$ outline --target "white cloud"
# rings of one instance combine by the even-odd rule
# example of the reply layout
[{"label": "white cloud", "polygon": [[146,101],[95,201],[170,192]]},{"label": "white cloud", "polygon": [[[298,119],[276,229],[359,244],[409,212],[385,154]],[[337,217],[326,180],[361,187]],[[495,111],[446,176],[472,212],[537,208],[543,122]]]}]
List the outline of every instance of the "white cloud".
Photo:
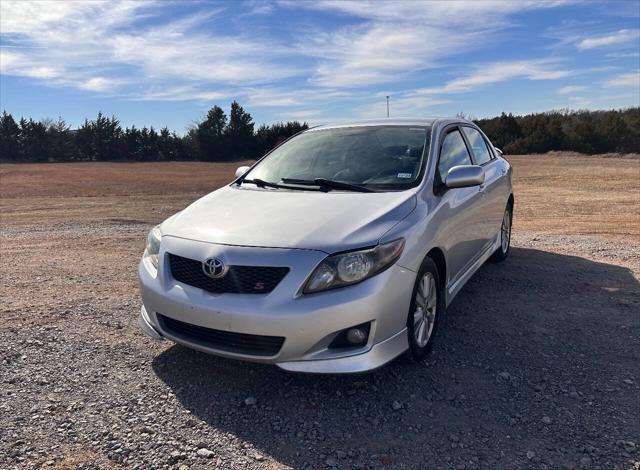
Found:
[{"label": "white cloud", "polygon": [[176,86],[163,84],[158,86],[151,86],[144,90],[128,97],[129,99],[141,101],[185,101],[208,102],[219,100],[228,99],[233,96],[233,92],[227,89],[219,90],[208,89],[202,86],[186,85]]},{"label": "white cloud", "polygon": [[640,71],[636,71],[630,73],[622,74],[611,78],[603,82],[603,86],[606,88],[614,87],[619,88],[632,87],[636,89],[636,90],[640,89]]},{"label": "white cloud", "polygon": [[102,77],[94,77],[80,83],[79,87],[86,90],[95,91],[104,91],[112,87],[114,83],[112,80]]},{"label": "white cloud", "polygon": [[636,41],[635,42],[637,47],[637,41],[640,40],[640,29],[624,29],[605,35],[588,38],[581,40],[577,45],[578,50],[584,50],[622,44]]},{"label": "white cloud", "polygon": [[278,91],[265,89],[263,90],[255,90],[248,93],[249,105],[255,106],[272,107],[290,107],[302,104],[299,97],[294,91]]},{"label": "white cloud", "polygon": [[556,68],[552,62],[543,60],[531,60],[529,61],[522,61],[502,62],[477,66],[472,73],[448,82],[444,86],[418,89],[414,94],[423,95],[432,95],[468,92],[481,87],[513,79],[520,78],[531,80],[554,80],[569,76],[571,72],[561,69]]},{"label": "white cloud", "polygon": [[[281,4],[301,7],[324,11],[340,13],[372,20],[438,25],[446,24],[463,25],[470,27],[476,27],[493,28],[508,15],[534,9],[555,7],[576,2],[567,0],[546,1],[542,0],[522,0],[518,2],[506,2],[502,0],[453,0],[436,2],[428,0],[318,0],[314,2],[299,2],[295,0],[281,0]],[[489,25],[485,21],[491,16],[495,21]]]},{"label": "white cloud", "polygon": [[274,5],[266,0],[252,0],[247,2],[250,9],[247,15],[270,15],[274,9]]},{"label": "white cloud", "polygon": [[[244,86],[274,82],[300,74],[299,70],[287,64],[288,47],[254,35],[250,37],[242,35],[229,36],[219,33],[217,27],[226,20],[217,4],[207,5],[191,16],[158,19],[169,2],[145,1],[29,2],[2,0],[0,13],[2,40],[12,48],[2,45],[1,70],[3,74],[33,78],[54,86],[70,86],[92,92],[108,91],[134,99],[199,100],[215,99],[221,96],[219,87]],[[152,15],[156,21],[146,21]]]},{"label": "white cloud", "polygon": [[561,88],[557,90],[558,95],[559,94],[571,94],[584,91],[588,88],[584,86],[569,85]]},{"label": "white cloud", "polygon": [[593,104],[593,99],[582,96],[569,96],[567,98],[570,104],[569,109],[585,109],[589,107],[589,106]]},{"label": "white cloud", "polygon": [[447,109],[451,108],[452,100],[448,99],[448,95],[470,92],[491,85],[515,79],[536,80],[557,80],[568,76],[572,73],[558,67],[556,62],[548,60],[531,60],[478,64],[472,66],[473,71],[453,80],[448,81],[442,86],[411,89],[396,93],[388,92],[375,94],[374,103],[362,106],[359,110],[361,117],[383,117],[386,110],[384,106],[384,95],[391,95],[391,108],[393,116],[428,115],[439,115],[438,110],[442,110],[444,105],[449,105]]},{"label": "white cloud", "polygon": [[607,52],[606,57],[614,59],[619,59],[636,58],[640,57],[640,52],[635,51],[637,52],[618,52],[608,53]]},{"label": "white cloud", "polygon": [[[451,103],[445,99],[436,99],[432,97],[424,96],[402,96],[390,95],[390,116],[395,117],[430,116],[438,115],[435,110],[442,105]],[[372,103],[365,104],[357,109],[357,117],[364,119],[374,119],[386,117],[386,100],[381,97]]]},{"label": "white cloud", "polygon": [[[34,1],[29,2],[10,0],[4,0],[0,4],[0,29],[3,34],[30,34],[36,31],[43,31],[47,26],[64,20],[70,17],[73,13],[75,5],[70,2],[56,2]],[[81,9],[83,5],[79,5]]]},{"label": "white cloud", "polygon": [[300,46],[300,51],[318,59],[310,80],[314,85],[336,87],[346,87],[357,88],[365,85],[384,83],[406,77],[420,70],[435,66],[438,59],[442,59],[452,53],[474,35],[473,31],[451,38],[446,42],[437,40],[449,33],[445,28],[425,26],[411,29],[404,26],[385,24],[377,24],[369,27],[346,28],[337,32],[318,34]]},{"label": "white cloud", "polygon": [[440,66],[442,61],[462,52],[466,52],[495,41],[500,31],[509,25],[509,15],[537,8],[549,8],[568,2],[553,2],[533,1],[507,2],[500,0],[475,1],[465,0],[440,2],[407,0],[382,1],[342,0],[322,0],[314,2],[298,2],[283,0],[281,4],[359,18],[361,22],[330,31],[305,31],[298,47],[301,52],[317,60],[310,78],[311,84],[323,86],[353,88],[374,84],[388,83],[408,78],[423,70]]},{"label": "white cloud", "polygon": [[295,75],[300,71],[286,65],[276,66],[277,54],[269,54],[271,46],[244,40],[224,37],[212,38],[204,35],[190,34],[188,30],[176,29],[172,26],[159,28],[140,34],[120,35],[108,41],[116,61],[142,69],[147,76],[169,76],[188,81],[218,82],[227,84],[246,84],[271,82]]},{"label": "white cloud", "polygon": [[314,119],[316,119],[323,114],[323,111],[318,109],[306,109],[298,111],[288,112],[286,117],[284,119],[289,120],[287,119],[292,119],[304,121],[308,121]]},{"label": "white cloud", "polygon": [[22,54],[6,50],[0,50],[0,73],[8,75],[18,75],[26,77],[41,79],[52,79],[60,76],[61,72],[53,66],[41,65],[30,61],[28,57]]},{"label": "white cloud", "polygon": [[248,104],[252,106],[271,107],[290,107],[301,105],[307,106],[316,104],[321,102],[325,104],[358,96],[359,92],[346,91],[333,88],[318,88],[282,86],[280,87],[244,87],[239,92],[248,99]]}]

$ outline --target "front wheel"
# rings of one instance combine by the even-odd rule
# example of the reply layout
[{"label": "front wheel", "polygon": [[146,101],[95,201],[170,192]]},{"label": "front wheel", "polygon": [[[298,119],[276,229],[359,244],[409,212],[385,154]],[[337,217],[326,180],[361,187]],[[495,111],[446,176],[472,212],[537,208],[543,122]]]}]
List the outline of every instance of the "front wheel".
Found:
[{"label": "front wheel", "polygon": [[444,296],[440,284],[439,275],[437,267],[432,259],[426,258],[419,271],[414,288],[412,300],[407,320],[409,347],[408,356],[415,361],[420,361],[426,357],[431,349],[441,314],[444,312]]},{"label": "front wheel", "polygon": [[500,246],[489,259],[494,262],[502,262],[508,257],[510,246],[512,223],[512,209],[511,205],[508,205],[504,214],[500,234]]}]

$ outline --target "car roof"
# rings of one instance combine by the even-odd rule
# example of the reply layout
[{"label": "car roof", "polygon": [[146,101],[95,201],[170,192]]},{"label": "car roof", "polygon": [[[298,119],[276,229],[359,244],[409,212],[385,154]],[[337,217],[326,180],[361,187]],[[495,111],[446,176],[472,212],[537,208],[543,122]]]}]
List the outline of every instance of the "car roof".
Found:
[{"label": "car roof", "polygon": [[322,130],[336,128],[360,127],[373,126],[421,126],[430,127],[437,123],[441,124],[458,123],[468,123],[470,122],[459,118],[384,118],[380,119],[364,120],[350,122],[329,124],[316,126],[309,130]]}]

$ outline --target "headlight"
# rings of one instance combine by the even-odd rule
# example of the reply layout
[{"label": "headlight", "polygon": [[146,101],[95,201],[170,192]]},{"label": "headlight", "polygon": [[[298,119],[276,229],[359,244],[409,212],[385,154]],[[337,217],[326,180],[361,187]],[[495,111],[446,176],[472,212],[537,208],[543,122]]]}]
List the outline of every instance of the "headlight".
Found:
[{"label": "headlight", "polygon": [[147,240],[146,248],[144,256],[148,258],[153,266],[157,269],[159,264],[159,256],[160,246],[162,235],[158,225],[151,230],[148,235]]},{"label": "headlight", "polygon": [[354,284],[362,281],[384,270],[394,263],[401,255],[404,245],[404,239],[399,239],[385,244],[379,245],[374,248],[343,253],[327,257],[321,262],[308,279],[303,290],[304,293],[311,293]]}]

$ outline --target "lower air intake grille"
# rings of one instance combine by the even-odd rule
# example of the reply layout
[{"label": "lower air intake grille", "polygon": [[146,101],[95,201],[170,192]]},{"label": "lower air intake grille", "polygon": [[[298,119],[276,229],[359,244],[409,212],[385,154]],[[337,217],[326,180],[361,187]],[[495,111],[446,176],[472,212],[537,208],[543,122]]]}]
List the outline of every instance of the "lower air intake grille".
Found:
[{"label": "lower air intake grille", "polygon": [[161,328],[171,335],[179,339],[198,344],[218,350],[241,354],[259,356],[274,356],[280,351],[285,339],[284,337],[255,335],[238,333],[218,330],[203,327],[187,323],[158,314]]}]

